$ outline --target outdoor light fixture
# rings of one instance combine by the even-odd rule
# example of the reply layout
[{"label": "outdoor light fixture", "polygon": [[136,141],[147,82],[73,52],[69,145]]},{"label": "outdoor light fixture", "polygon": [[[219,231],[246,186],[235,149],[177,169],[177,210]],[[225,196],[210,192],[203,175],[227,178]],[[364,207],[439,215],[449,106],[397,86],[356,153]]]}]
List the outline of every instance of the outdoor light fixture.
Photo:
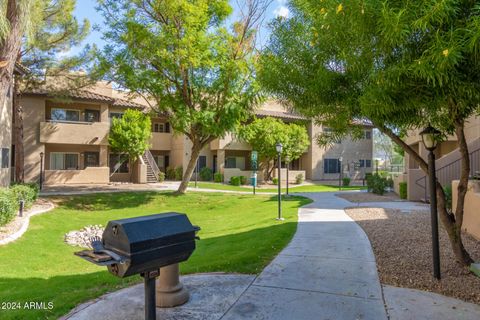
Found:
[{"label": "outdoor light fixture", "polygon": [[44,152],[40,152],[40,169],[39,186],[39,190],[42,190],[43,188],[43,162]]},{"label": "outdoor light fixture", "polygon": [[440,138],[441,132],[430,126],[429,126],[423,130],[420,134],[422,138],[422,141],[424,145],[427,150],[432,151],[437,147],[439,138]]},{"label": "outdoor light fixture", "polygon": [[341,155],[339,158],[339,170],[340,168],[339,175],[339,189],[341,192],[342,188],[342,176],[343,170],[342,166],[343,158]]},{"label": "outdoor light fixture", "polygon": [[283,146],[279,141],[276,145],[276,150],[278,154],[278,201],[278,215],[277,220],[284,220],[283,216],[282,218],[281,205],[281,155],[283,148]]},{"label": "outdoor light fixture", "polygon": [[438,232],[437,198],[436,195],[436,181],[435,156],[434,151],[437,146],[441,133],[441,132],[430,126],[429,126],[420,133],[425,148],[429,151],[428,158],[428,169],[430,196],[431,225],[432,233],[432,249],[434,277],[439,280],[441,278],[440,269],[439,239]]}]

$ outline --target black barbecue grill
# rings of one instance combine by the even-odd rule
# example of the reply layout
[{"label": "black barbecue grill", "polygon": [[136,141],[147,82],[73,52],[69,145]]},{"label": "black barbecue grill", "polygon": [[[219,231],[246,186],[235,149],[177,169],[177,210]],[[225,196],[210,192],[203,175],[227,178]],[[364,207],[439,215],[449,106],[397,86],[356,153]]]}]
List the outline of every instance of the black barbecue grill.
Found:
[{"label": "black barbecue grill", "polygon": [[88,261],[101,266],[107,266],[110,273],[121,278],[137,274],[141,275],[145,281],[145,319],[155,319],[155,279],[159,274],[159,268],[184,261],[189,258],[195,249],[196,234],[201,228],[192,225],[187,216],[181,213],[171,212],[167,213],[110,221],[104,231],[101,239],[92,239],[93,250],[83,250],[75,254]]}]

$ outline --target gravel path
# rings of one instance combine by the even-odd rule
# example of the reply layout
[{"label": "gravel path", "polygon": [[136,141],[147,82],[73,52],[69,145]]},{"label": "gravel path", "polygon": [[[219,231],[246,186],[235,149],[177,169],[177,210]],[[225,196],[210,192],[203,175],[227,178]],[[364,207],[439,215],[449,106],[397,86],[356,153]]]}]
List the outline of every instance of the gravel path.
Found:
[{"label": "gravel path", "polygon": [[[441,226],[440,231],[441,264],[442,280],[437,282],[432,276],[431,239],[430,218],[429,211],[414,211],[410,213],[406,213],[393,209],[365,208],[353,208],[345,210],[347,214],[359,224],[367,234],[373,247],[381,282],[388,285],[426,290],[461,299],[470,302],[480,304],[480,279],[465,269],[459,268],[455,262],[446,231]],[[466,248],[474,260],[480,260],[480,242],[465,233],[463,239]]]}]

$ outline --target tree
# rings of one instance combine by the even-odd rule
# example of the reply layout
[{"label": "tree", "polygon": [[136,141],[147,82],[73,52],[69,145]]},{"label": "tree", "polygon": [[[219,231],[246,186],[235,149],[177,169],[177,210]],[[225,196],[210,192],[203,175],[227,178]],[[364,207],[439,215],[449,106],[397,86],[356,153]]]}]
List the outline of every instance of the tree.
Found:
[{"label": "tree", "polygon": [[[121,155],[125,155],[126,157],[120,160],[120,164],[127,160],[131,165],[150,147],[149,142],[151,135],[151,121],[149,116],[138,110],[131,109],[127,109],[121,118],[113,118],[109,136],[109,143],[111,150]],[[130,177],[132,177],[132,170],[130,169]]]},{"label": "tree", "polygon": [[185,193],[201,149],[215,139],[223,136],[248,117],[254,107],[259,100],[258,87],[253,76],[255,57],[254,53],[255,29],[259,24],[268,1],[260,0],[246,0],[246,9],[239,22],[234,23],[231,30],[224,27],[225,21],[232,11],[227,0],[182,0],[172,1],[150,0],[126,1],[105,0],[100,2],[100,11],[104,16],[109,29],[104,33],[108,44],[101,58],[100,69],[107,70],[107,77],[123,87],[154,101],[152,107],[157,111],[167,115],[174,131],[185,135],[192,143],[190,158],[177,193]]},{"label": "tree", "polygon": [[80,44],[88,34],[90,25],[87,19],[80,25],[73,15],[76,0],[59,0],[55,1],[42,1],[39,11],[39,20],[30,37],[23,40],[20,50],[15,60],[23,65],[28,71],[21,78],[21,84],[17,80],[14,87],[15,147],[15,180],[20,182],[24,180],[23,120],[23,110],[19,102],[23,93],[33,88],[46,90],[50,96],[58,98],[64,97],[66,93],[89,85],[93,82],[86,73],[72,72],[77,71],[79,67],[87,65],[92,60],[94,50],[87,46],[79,55],[65,55],[71,48]]},{"label": "tree", "polygon": [[480,101],[479,60],[480,17],[476,3],[472,1],[421,1],[415,2],[393,1],[350,1],[346,4],[330,1],[292,0],[292,18],[288,20],[278,20],[273,23],[274,32],[268,48],[262,58],[260,77],[264,86],[283,99],[289,99],[296,109],[335,129],[338,135],[345,135],[352,130],[351,123],[357,119],[367,118],[383,133],[389,137],[417,162],[422,170],[427,174],[428,166],[424,159],[401,139],[402,132],[432,124],[446,134],[456,133],[462,157],[461,179],[458,188],[458,203],[453,213],[447,211],[444,191],[438,180],[436,186],[440,219],[449,236],[452,248],[458,262],[462,265],[468,265],[473,261],[463,246],[461,235],[464,201],[467,188],[470,165],[464,130],[465,121],[477,112]]},{"label": "tree", "polygon": [[251,123],[240,127],[238,132],[240,138],[250,144],[253,150],[257,150],[261,162],[267,166],[268,178],[271,173],[268,169],[269,163],[277,159],[278,155],[276,149],[276,143],[282,143],[283,147],[282,153],[283,159],[287,159],[290,161],[298,159],[307,149],[310,143],[308,133],[305,126],[300,124],[288,124],[274,118],[268,117],[254,119]]},{"label": "tree", "polygon": [[377,130],[374,130],[373,134],[373,138],[374,158],[377,157],[384,159],[388,165],[397,164],[402,164],[403,160],[403,156],[397,152],[396,145],[389,137]]}]

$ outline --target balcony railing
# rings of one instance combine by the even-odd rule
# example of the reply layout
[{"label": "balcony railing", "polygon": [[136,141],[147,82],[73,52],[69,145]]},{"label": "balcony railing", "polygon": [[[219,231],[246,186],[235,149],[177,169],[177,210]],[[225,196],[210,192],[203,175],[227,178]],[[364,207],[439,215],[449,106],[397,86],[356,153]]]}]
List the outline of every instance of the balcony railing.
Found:
[{"label": "balcony railing", "polygon": [[[69,123],[54,121],[40,122],[40,142],[43,143],[72,144],[104,145],[108,145],[108,137],[110,126],[108,123],[98,122],[89,123],[83,122],[67,122]],[[85,128],[87,124],[89,128]]]}]

